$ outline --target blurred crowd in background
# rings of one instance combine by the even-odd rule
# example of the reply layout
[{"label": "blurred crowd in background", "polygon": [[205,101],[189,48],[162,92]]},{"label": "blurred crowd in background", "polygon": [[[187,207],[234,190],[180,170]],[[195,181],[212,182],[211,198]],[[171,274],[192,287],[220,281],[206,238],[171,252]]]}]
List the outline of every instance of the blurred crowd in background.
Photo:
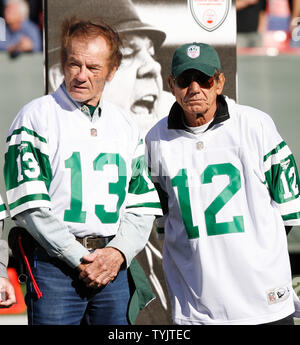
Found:
[{"label": "blurred crowd in background", "polygon": [[236,0],[237,18],[237,48],[243,48],[264,47],[266,48],[271,47],[286,50],[300,47],[300,0]]},{"label": "blurred crowd in background", "polygon": [[4,18],[6,27],[5,28],[5,40],[0,42],[0,51],[7,51],[12,58],[19,56],[21,53],[42,51],[43,46],[42,43],[42,22],[43,18],[42,11],[42,0],[0,0],[0,17]]},{"label": "blurred crowd in background", "polygon": [[[271,47],[276,49],[285,50],[292,48],[300,48],[300,0],[236,0],[237,20],[237,49],[258,47],[267,48]],[[6,28],[6,41],[0,41],[0,51],[7,51],[12,58],[16,57],[20,54],[26,52],[31,52],[42,51],[43,46],[42,31],[43,22],[42,5],[42,0],[0,0],[0,17],[5,18]]]}]

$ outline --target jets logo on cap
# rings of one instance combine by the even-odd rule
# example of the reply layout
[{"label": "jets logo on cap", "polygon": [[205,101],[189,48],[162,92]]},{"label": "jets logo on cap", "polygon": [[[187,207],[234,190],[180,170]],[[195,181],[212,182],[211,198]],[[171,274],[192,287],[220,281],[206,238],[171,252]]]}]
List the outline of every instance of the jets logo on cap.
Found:
[{"label": "jets logo on cap", "polygon": [[200,47],[196,45],[192,45],[187,48],[187,54],[190,58],[194,59],[200,56]]}]

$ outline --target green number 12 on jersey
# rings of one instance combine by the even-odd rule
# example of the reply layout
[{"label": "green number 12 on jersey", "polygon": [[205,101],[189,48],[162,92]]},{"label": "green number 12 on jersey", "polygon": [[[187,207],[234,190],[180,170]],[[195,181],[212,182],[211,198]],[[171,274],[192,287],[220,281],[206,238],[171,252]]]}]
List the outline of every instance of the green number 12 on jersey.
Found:
[{"label": "green number 12 on jersey", "polygon": [[[210,165],[205,169],[200,178],[202,184],[206,184],[213,183],[213,176],[226,175],[229,177],[229,183],[210,204],[207,208],[204,213],[207,231],[208,236],[240,232],[244,232],[243,216],[232,216],[233,222],[227,222],[217,223],[216,218],[217,213],[227,204],[241,188],[241,179],[239,170],[229,163],[221,164]],[[193,224],[190,196],[190,190],[187,172],[187,169],[180,169],[177,175],[171,180],[172,186],[177,187],[178,193],[179,205],[186,230],[189,238],[191,239],[199,237],[199,228]]]}]

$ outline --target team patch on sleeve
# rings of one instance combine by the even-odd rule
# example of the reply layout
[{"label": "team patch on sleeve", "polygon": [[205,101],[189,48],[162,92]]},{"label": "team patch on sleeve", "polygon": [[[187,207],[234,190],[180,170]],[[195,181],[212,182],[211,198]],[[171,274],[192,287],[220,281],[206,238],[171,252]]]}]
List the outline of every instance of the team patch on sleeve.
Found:
[{"label": "team patch on sleeve", "polygon": [[154,186],[148,173],[148,169],[146,168],[144,152],[144,145],[140,144],[137,151],[137,156],[133,159],[132,164],[132,177],[129,186],[127,202],[126,210],[140,214],[146,214],[161,215],[162,212],[157,192]]},{"label": "team patch on sleeve", "polygon": [[4,175],[7,193],[7,198],[11,216],[13,216],[29,208],[42,207],[50,207],[50,200],[48,192],[49,187],[52,177],[51,169],[49,159],[47,143],[46,139],[40,136],[32,130],[25,127],[22,127],[13,131],[11,135],[7,138],[4,169]]},{"label": "team patch on sleeve", "polygon": [[299,182],[299,176],[295,160],[289,148],[285,142],[281,142],[279,145],[266,155],[264,157],[264,169],[267,183],[272,197],[280,210],[285,225],[300,225],[300,205]]}]

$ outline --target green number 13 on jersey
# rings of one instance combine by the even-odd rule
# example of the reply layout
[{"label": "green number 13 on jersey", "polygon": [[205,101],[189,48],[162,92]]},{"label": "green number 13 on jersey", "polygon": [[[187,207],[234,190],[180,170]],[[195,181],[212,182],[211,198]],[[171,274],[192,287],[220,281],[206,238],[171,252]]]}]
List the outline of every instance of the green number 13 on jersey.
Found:
[{"label": "green number 13 on jersey", "polygon": [[[95,205],[95,213],[102,223],[115,223],[118,221],[120,208],[124,201],[126,196],[126,164],[123,158],[119,154],[107,153],[100,153],[93,162],[93,171],[102,171],[105,165],[116,165],[118,169],[118,182],[108,182],[109,194],[114,194],[118,196],[118,199],[115,212],[107,212],[104,205]],[[83,182],[82,174],[80,154],[79,152],[74,152],[70,158],[65,161],[65,167],[71,170],[71,194],[70,209],[64,211],[64,220],[70,222],[85,223],[86,219],[86,211],[82,211],[82,180]]]},{"label": "green number 13 on jersey", "polygon": [[[217,223],[216,218],[217,213],[227,204],[241,188],[241,179],[239,170],[229,163],[221,164],[210,165],[205,169],[200,178],[202,184],[206,184],[213,183],[213,176],[226,175],[229,177],[229,183],[213,201],[204,212],[207,231],[208,236],[215,235],[226,234],[231,233],[244,232],[243,216],[232,216],[233,222],[227,222]],[[180,169],[177,175],[171,180],[172,186],[177,187],[178,191],[179,206],[180,208],[184,224],[189,238],[191,239],[199,237],[199,228],[193,224],[190,196],[190,188],[186,169]]]}]

